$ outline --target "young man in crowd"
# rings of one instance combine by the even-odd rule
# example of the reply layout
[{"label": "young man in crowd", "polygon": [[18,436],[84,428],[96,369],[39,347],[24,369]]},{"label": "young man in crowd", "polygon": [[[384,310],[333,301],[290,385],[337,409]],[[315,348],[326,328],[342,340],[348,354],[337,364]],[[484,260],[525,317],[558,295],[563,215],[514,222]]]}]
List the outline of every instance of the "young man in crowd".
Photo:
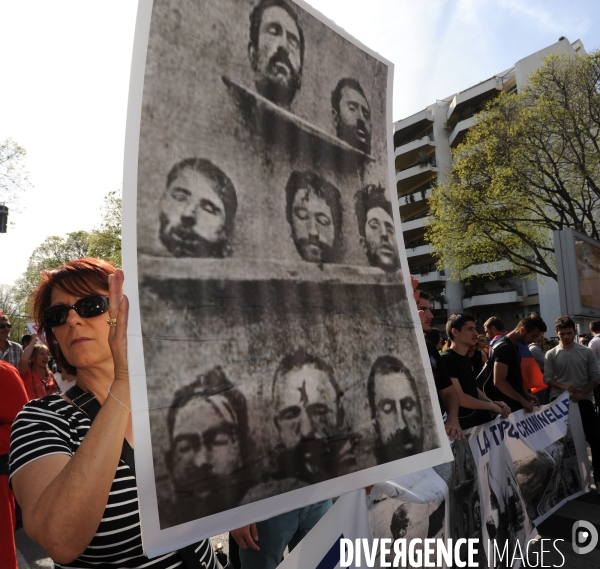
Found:
[{"label": "young man in crowd", "polygon": [[459,421],[462,429],[468,429],[490,420],[490,416],[477,411],[489,411],[493,414],[500,414],[506,418],[510,413],[510,408],[502,401],[495,402],[489,399],[476,385],[476,379],[471,360],[467,354],[470,347],[476,346],[478,335],[474,316],[462,313],[458,313],[451,316],[446,325],[447,333],[452,342],[452,347],[442,353],[442,359],[454,386],[459,396],[460,405],[459,414]]},{"label": "young man in crowd", "polygon": [[488,348],[488,355],[490,355],[493,347],[500,339],[507,335],[507,331],[505,330],[504,325],[501,319],[497,317],[490,317],[484,324],[484,331],[489,340],[490,340]]},{"label": "young man in crowd", "polygon": [[[435,383],[443,413],[445,409],[447,415],[447,419],[445,425],[446,432],[450,439],[457,438],[459,441],[464,439],[458,416],[459,410],[459,396],[445,367],[437,348],[426,340],[426,345],[431,365]],[[433,318],[429,296],[426,292],[416,289],[419,281],[413,280],[414,295],[417,302],[418,312],[424,334],[430,331]]]},{"label": "young man in crowd", "polygon": [[520,343],[526,346],[540,339],[548,327],[539,315],[531,314],[520,321],[514,329],[498,341],[494,347],[491,357],[493,364],[493,373],[481,388],[487,396],[494,401],[502,401],[508,405],[513,412],[523,408],[528,412],[532,412],[534,405],[538,405],[538,398],[524,390],[521,366],[521,357],[518,345]]},{"label": "young man in crowd", "polygon": [[552,388],[551,396],[553,400],[567,390],[570,394],[570,402],[578,403],[585,437],[591,449],[593,472],[597,490],[600,494],[600,421],[595,412],[592,400],[594,388],[600,383],[600,368],[593,351],[587,347],[583,346],[576,341],[576,329],[574,321],[569,316],[562,316],[556,320],[555,325],[556,332],[559,338],[559,345],[547,352],[544,374],[544,380],[548,386]]},{"label": "young man in crowd", "polygon": [[594,337],[589,341],[588,346],[594,353],[600,365],[600,320],[596,320],[591,322],[589,326],[590,332]]}]

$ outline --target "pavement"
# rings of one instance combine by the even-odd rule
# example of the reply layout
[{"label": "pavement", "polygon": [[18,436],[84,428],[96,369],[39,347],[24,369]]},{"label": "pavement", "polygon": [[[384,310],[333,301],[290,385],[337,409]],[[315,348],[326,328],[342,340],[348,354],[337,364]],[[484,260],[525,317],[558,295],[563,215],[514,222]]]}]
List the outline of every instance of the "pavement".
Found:
[{"label": "pavement", "polygon": [[[600,565],[600,541],[594,550],[587,554],[576,554],[572,547],[572,528],[575,521],[584,520],[592,523],[600,535],[600,497],[595,490],[567,503],[544,522],[538,525],[538,531],[544,541],[540,541],[530,549],[530,566],[544,567],[563,567],[567,569],[598,569]],[[29,540],[21,528],[15,535],[16,539],[19,569],[53,568],[53,564],[41,547]],[[211,538],[214,545],[221,542],[226,553],[228,553],[228,533]]]}]

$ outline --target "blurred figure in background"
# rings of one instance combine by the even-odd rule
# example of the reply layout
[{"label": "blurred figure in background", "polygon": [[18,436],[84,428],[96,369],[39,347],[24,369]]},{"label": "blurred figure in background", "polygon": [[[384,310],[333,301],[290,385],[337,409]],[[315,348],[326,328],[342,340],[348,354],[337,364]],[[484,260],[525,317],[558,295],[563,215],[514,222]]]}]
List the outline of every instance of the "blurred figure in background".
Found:
[{"label": "blurred figure in background", "polygon": [[29,400],[36,399],[55,393],[59,391],[53,374],[48,365],[50,358],[50,353],[46,345],[40,344],[36,344],[37,340],[37,335],[33,335],[30,343],[22,353],[18,368],[26,390]]},{"label": "blurred figure in background", "polygon": [[15,367],[7,362],[0,361],[0,383],[2,387],[2,396],[0,400],[0,567],[8,569],[17,569],[16,549],[14,535],[16,521],[15,514],[15,503],[12,491],[9,487],[8,470],[10,430],[16,416],[28,400],[23,384]]}]

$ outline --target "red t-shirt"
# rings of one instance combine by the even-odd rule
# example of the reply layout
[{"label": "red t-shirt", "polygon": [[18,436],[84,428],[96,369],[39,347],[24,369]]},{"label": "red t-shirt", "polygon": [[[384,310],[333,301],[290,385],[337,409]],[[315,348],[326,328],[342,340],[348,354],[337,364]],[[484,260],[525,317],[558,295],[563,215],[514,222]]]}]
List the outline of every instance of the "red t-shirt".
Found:
[{"label": "red t-shirt", "polygon": [[7,362],[0,360],[0,384],[2,391],[2,395],[0,398],[0,455],[9,453],[9,445],[11,426],[16,416],[29,399],[28,398],[22,381],[16,368]]},{"label": "red t-shirt", "polygon": [[29,400],[36,399],[58,392],[58,388],[52,372],[47,376],[43,376],[35,372],[31,369],[28,369],[26,374],[22,375],[22,380],[26,390]]}]

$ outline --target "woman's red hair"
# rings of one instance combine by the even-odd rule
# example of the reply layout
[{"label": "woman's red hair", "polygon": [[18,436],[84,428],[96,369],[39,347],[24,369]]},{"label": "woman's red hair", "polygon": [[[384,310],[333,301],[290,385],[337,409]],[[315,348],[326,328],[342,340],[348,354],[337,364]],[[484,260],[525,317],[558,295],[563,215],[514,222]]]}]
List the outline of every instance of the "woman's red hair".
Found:
[{"label": "woman's red hair", "polygon": [[42,281],[35,294],[33,306],[33,312],[38,328],[38,334],[46,333],[46,342],[51,353],[60,368],[72,375],[76,375],[76,369],[65,359],[55,338],[52,328],[45,328],[43,321],[44,310],[50,306],[52,293],[55,288],[59,288],[66,293],[78,297],[84,297],[97,294],[108,295],[108,276],[116,273],[116,267],[105,260],[94,258],[82,258],[67,263],[53,270],[47,270],[42,273]]}]

